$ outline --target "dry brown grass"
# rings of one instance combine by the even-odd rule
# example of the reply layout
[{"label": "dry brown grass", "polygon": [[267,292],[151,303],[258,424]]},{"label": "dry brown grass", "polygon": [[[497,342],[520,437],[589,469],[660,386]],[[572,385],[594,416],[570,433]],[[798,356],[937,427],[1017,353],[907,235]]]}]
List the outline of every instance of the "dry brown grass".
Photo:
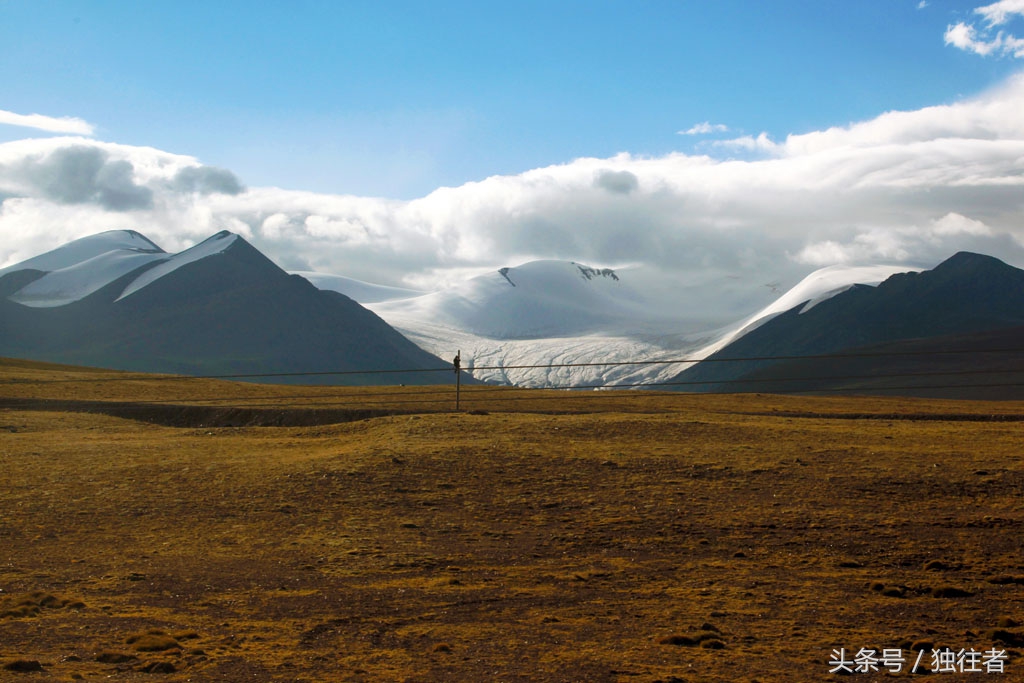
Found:
[{"label": "dry brown grass", "polygon": [[[826,679],[831,649],[938,647],[989,649],[994,642],[1013,653],[1002,680],[1020,680],[1024,604],[1022,423],[982,420],[983,416],[1024,414],[1024,405],[888,399],[818,399],[764,396],[582,395],[514,390],[464,395],[464,407],[478,414],[446,413],[451,404],[419,403],[425,391],[285,387],[154,379],[39,384],[36,380],[112,377],[114,373],[9,362],[0,365],[0,391],[4,397],[234,406],[287,404],[307,413],[321,403],[353,411],[373,408],[397,414],[336,424],[299,427],[235,427],[163,426],[91,412],[64,412],[10,403],[0,413],[0,661],[19,681],[88,679],[195,681],[798,681]],[[136,408],[141,419],[164,415],[151,404]]]}]

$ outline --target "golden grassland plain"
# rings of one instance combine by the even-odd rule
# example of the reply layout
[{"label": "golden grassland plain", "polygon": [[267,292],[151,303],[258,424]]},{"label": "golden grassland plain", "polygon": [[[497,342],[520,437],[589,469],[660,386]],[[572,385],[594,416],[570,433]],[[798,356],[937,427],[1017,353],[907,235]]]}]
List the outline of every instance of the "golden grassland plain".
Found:
[{"label": "golden grassland plain", "polygon": [[[1002,680],[1024,680],[1024,559],[1022,555],[1024,404],[899,399],[548,392],[464,387],[461,412],[454,412],[452,387],[365,388],[291,387],[139,376],[4,360],[0,364],[0,677],[22,680],[235,681],[797,681],[828,679],[834,649],[899,648],[907,661],[901,674],[860,674],[862,680],[906,676],[917,652],[944,648],[1006,651]],[[987,674],[937,674],[940,680],[986,680]]]}]

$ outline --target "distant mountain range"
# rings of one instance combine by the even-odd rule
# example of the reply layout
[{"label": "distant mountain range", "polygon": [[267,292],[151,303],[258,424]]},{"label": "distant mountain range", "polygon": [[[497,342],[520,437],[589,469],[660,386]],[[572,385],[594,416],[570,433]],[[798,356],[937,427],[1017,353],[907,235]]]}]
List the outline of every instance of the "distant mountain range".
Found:
[{"label": "distant mountain range", "polygon": [[811,307],[797,306],[755,328],[671,380],[684,391],[860,393],[986,398],[1024,398],[1024,271],[991,257],[961,251],[928,272],[896,274],[875,287],[855,286]]},{"label": "distant mountain range", "polygon": [[334,374],[259,378],[263,381],[314,384],[450,383],[450,365],[416,346],[371,312],[340,293],[319,290],[302,277],[287,274],[239,236],[224,231],[181,253],[171,255],[135,231],[112,231],[81,239],[0,271],[0,355],[21,358],[129,370],[204,375],[243,375],[261,373],[360,373],[371,370],[434,370],[430,372],[390,372],[383,374]]},{"label": "distant mountain range", "polygon": [[475,378],[532,387],[635,385],[668,380],[687,367],[671,360],[705,357],[760,322],[807,300],[825,298],[858,282],[876,283],[911,267],[902,265],[834,266],[816,271],[783,294],[757,280],[755,274],[739,270],[686,273],[668,277],[662,272],[641,266],[612,269],[565,261],[544,260],[501,268],[434,293],[365,305],[423,348],[438,353],[454,344],[463,350],[464,367],[472,368]]},{"label": "distant mountain range", "polygon": [[238,235],[221,232],[183,252],[170,254],[136,231],[110,231],[75,241],[0,271],[0,355],[82,365],[195,375],[324,374],[258,378],[262,381],[345,384],[451,383],[450,358],[461,349],[465,380],[543,387],[657,386],[690,391],[889,393],[986,398],[1024,397],[1024,272],[991,257],[961,252],[927,272],[901,264],[821,268],[782,294],[741,272],[698,273],[667,283],[662,274],[642,267],[600,268],[567,261],[538,261],[498,269],[434,293],[374,285],[340,276],[317,273],[287,274]]},{"label": "distant mountain range", "polygon": [[[750,392],[889,393],[982,398],[1023,397],[1020,348],[1024,348],[1024,272],[991,257],[961,252],[928,272],[903,264],[827,267],[814,272],[780,295],[735,272],[693,281],[693,287],[666,289],[643,268],[598,269],[570,262],[538,261],[494,271],[438,292],[379,299],[367,305],[423,348],[434,351],[454,342],[464,350],[464,363],[478,378],[527,386],[657,386],[685,391]],[[673,359],[706,359],[699,363],[672,363]]]}]

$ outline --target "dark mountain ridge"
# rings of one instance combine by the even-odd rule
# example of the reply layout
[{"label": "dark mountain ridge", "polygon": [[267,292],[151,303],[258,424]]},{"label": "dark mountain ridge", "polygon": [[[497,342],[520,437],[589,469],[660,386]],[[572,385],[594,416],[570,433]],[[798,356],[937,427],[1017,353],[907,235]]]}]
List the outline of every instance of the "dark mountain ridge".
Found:
[{"label": "dark mountain ridge", "polygon": [[[858,285],[803,312],[804,303],[766,322],[672,380],[686,391],[807,391],[828,392],[885,390],[920,395],[959,395],[957,386],[976,372],[975,381],[989,373],[1015,373],[1024,370],[1020,327],[1024,325],[1024,272],[991,257],[961,251],[929,271],[894,275],[875,287]],[[896,390],[907,385],[907,376],[949,378],[953,372],[961,375],[945,393],[927,393],[918,387]],[[995,340],[1006,349],[981,355],[969,354],[971,341]],[[826,358],[790,358],[825,354],[847,356]],[[1015,392],[1005,388],[995,393],[1004,398]],[[902,348],[913,349],[913,354],[897,354]]]},{"label": "dark mountain ridge", "polygon": [[[129,370],[202,375],[329,372],[356,373],[369,370],[410,371],[406,372],[268,378],[260,381],[313,384],[430,384],[450,381],[450,366],[410,342],[373,313],[339,293],[321,291],[299,276],[289,275],[243,239],[237,236],[225,249],[183,265],[119,300],[127,285],[160,262],[147,265],[121,277],[80,300],[61,306],[37,309],[10,301],[7,296],[39,275],[39,271],[14,271],[0,278],[0,356]],[[232,237],[228,232],[210,237],[210,241]]]}]

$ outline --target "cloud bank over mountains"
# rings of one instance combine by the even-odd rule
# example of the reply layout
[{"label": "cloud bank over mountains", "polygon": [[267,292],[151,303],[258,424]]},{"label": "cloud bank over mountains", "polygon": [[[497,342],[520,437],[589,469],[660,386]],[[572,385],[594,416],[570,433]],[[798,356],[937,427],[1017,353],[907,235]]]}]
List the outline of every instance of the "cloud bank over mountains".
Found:
[{"label": "cloud bank over mountains", "polygon": [[[496,267],[542,258],[569,259],[596,265],[649,264],[671,273],[755,271],[769,281],[794,282],[815,268],[838,263],[906,261],[929,267],[958,250],[980,251],[1024,267],[1024,75],[1017,75],[992,91],[958,102],[909,111],[895,111],[849,125],[790,136],[776,143],[765,134],[712,143],[721,156],[677,154],[658,157],[581,158],[562,164],[440,189],[413,201],[314,193],[270,187],[246,187],[232,171],[203,164],[194,157],[80,137],[33,138],[0,145],[0,268],[78,237],[108,229],[138,229],[170,251],[181,250],[223,228],[241,234],[286,269],[331,272],[382,284],[429,289]],[[1022,3],[996,3],[1010,14]],[[724,133],[710,123],[693,128]],[[729,158],[735,149],[744,153],[744,159]]]}]

